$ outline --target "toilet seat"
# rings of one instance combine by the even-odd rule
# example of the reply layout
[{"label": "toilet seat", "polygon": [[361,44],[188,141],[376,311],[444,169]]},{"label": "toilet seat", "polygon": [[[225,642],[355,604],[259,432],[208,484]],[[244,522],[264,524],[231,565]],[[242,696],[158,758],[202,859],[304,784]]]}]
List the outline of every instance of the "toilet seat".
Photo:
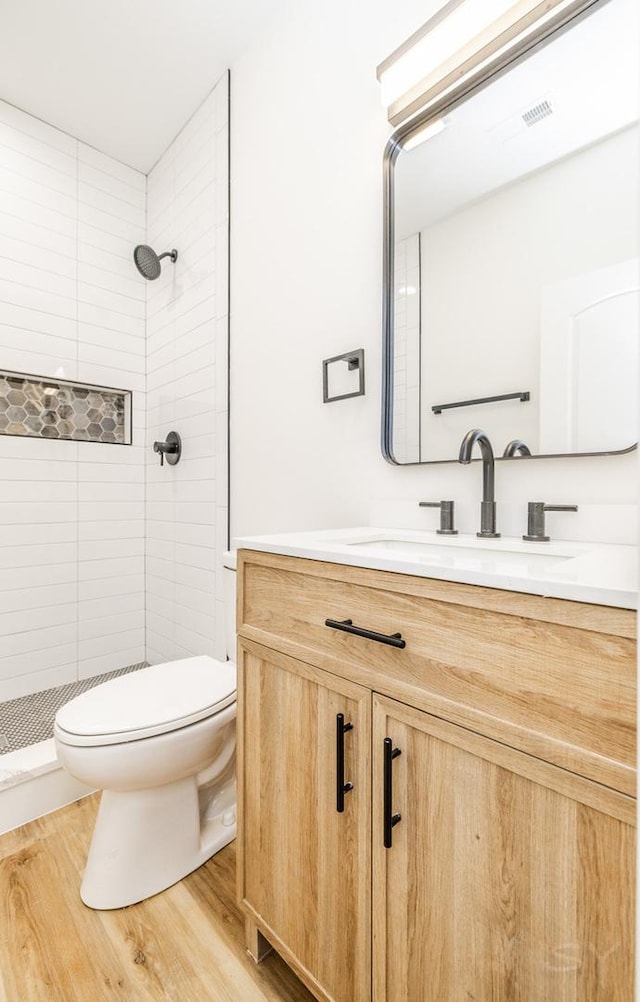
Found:
[{"label": "toilet seat", "polygon": [[149,667],[105,682],[72,699],[58,711],[54,729],[55,737],[64,743],[77,746],[110,745],[139,740],[179,729],[216,714],[234,702],[236,697],[236,666],[231,662],[221,662],[207,656],[199,656]]}]

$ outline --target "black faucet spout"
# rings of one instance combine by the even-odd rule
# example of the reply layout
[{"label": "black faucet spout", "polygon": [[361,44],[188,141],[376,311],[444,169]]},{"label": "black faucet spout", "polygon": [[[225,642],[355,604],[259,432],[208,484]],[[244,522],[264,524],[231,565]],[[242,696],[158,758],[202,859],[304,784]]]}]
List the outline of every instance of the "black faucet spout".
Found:
[{"label": "black faucet spout", "polygon": [[481,528],[477,535],[483,538],[497,538],[501,535],[496,530],[495,476],[494,455],[491,443],[486,433],[480,429],[472,429],[466,434],[461,443],[458,460],[465,465],[471,462],[473,449],[477,442],[481,452],[483,471],[483,493],[481,505]]}]

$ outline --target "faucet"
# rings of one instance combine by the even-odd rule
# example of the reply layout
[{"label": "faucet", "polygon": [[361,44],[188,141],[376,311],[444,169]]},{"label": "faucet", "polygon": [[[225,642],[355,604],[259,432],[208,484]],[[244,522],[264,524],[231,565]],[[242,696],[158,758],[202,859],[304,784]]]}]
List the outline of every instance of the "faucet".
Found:
[{"label": "faucet", "polygon": [[521,439],[514,439],[509,442],[505,448],[503,455],[504,458],[516,457],[518,453],[522,456],[531,456],[531,452],[528,446]]},{"label": "faucet", "polygon": [[500,533],[496,532],[496,515],[494,465],[494,453],[489,439],[486,433],[480,429],[471,429],[462,440],[458,460],[465,465],[470,463],[474,445],[478,443],[482,454],[483,474],[483,493],[481,505],[481,528],[476,536],[484,538],[500,538]]}]

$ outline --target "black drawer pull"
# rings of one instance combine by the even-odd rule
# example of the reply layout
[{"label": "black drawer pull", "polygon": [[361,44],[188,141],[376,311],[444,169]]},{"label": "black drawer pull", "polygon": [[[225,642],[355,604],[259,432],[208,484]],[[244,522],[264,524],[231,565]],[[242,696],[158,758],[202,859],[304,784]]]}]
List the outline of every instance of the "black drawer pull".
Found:
[{"label": "black drawer pull", "polygon": [[384,741],[383,782],[383,843],[385,848],[392,848],[392,829],[401,821],[401,813],[393,814],[392,767],[393,759],[401,755],[401,750],[393,747],[392,739],[387,737]]},{"label": "black drawer pull", "polygon": [[353,784],[350,782],[345,783],[344,772],[344,734],[354,728],[351,722],[345,723],[344,714],[340,713],[336,716],[336,809],[338,813],[344,813],[344,795],[353,789]]},{"label": "black drawer pull", "polygon": [[406,642],[402,637],[401,633],[397,633],[389,635],[380,633],[359,627],[353,625],[353,621],[349,619],[342,621],[338,621],[330,619],[325,619],[325,625],[331,628],[348,633],[352,634],[387,645],[402,649],[406,648]]}]

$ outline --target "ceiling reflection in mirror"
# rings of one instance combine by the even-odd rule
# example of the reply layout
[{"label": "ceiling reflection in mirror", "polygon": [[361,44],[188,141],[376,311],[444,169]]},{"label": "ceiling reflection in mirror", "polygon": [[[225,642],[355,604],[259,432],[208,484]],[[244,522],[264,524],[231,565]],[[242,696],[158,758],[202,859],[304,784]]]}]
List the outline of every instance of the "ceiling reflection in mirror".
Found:
[{"label": "ceiling reflection in mirror", "polygon": [[635,444],[638,424],[639,264],[638,6],[634,0],[607,0],[464,100],[446,106],[436,119],[408,138],[391,167],[392,211],[387,211],[388,253],[386,408],[383,418],[383,451],[392,462],[405,463],[456,460],[463,435],[472,427],[483,427],[499,456],[514,439],[524,444],[516,457],[625,451]]}]

